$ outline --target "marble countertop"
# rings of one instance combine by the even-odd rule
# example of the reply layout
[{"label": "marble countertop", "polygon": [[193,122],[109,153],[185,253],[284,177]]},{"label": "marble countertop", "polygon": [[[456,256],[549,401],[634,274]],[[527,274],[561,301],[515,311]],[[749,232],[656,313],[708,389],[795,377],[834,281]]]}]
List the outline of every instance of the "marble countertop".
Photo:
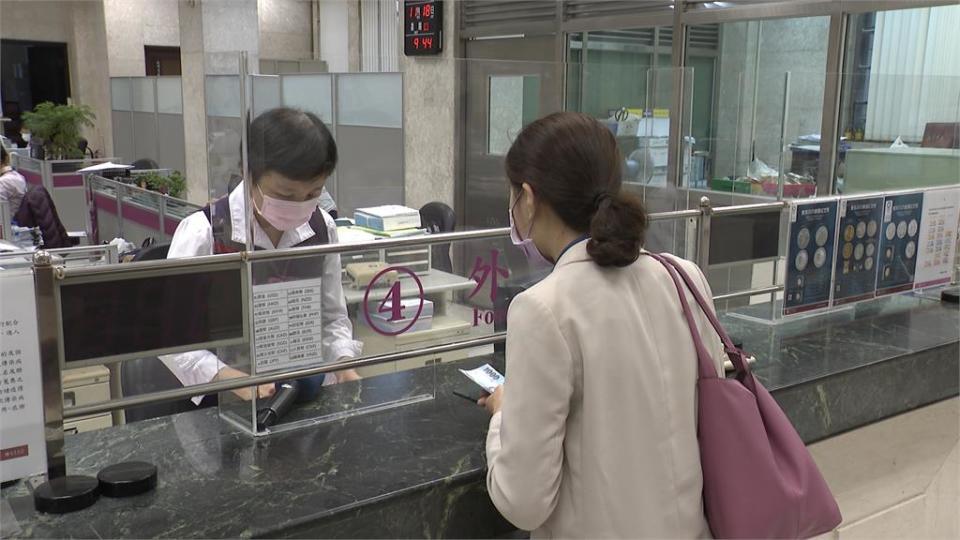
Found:
[{"label": "marble countertop", "polygon": [[[255,439],[219,419],[213,408],[67,437],[66,451],[70,473],[94,474],[103,466],[125,460],[148,460],[159,466],[159,486],[153,493],[126,499],[103,498],[91,508],[61,516],[34,513],[29,488],[24,482],[3,490],[2,527],[3,536],[92,538],[152,537],[495,537],[511,530],[489,502],[484,483],[484,446],[488,415],[450,392],[455,388],[474,395],[475,389],[455,368],[474,367],[488,361],[501,368],[501,359],[485,357],[364,380],[362,386],[328,387],[315,407],[414,395],[437,387],[435,399]],[[958,393],[960,314],[956,305],[903,297],[892,302],[858,306],[855,312],[775,326],[758,325],[725,314],[724,325],[757,359],[754,369],[794,422],[805,441],[818,440]]]},{"label": "marble countertop", "polygon": [[[835,313],[773,325],[758,324],[728,313],[722,315],[721,320],[730,335],[758,359],[752,369],[791,419],[803,439],[809,443],[958,394],[960,386],[960,309],[957,305],[939,302],[938,295],[923,297],[905,295],[855,305]],[[737,311],[750,315],[770,312],[769,303]]]}]

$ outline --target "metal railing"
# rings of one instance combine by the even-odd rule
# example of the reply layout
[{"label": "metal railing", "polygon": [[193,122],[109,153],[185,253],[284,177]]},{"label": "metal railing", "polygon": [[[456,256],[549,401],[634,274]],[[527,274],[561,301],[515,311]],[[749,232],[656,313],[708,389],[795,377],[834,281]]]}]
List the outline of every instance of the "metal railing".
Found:
[{"label": "metal railing", "polygon": [[[157,221],[156,228],[160,238],[166,240],[169,236],[166,232],[166,224],[168,217],[180,221],[192,213],[201,210],[201,206],[131,184],[107,178],[94,174],[85,175],[85,181],[87,192],[87,199],[92,206],[91,219],[98,219],[99,208],[96,203],[95,194],[114,199],[116,205],[117,229],[117,236],[123,238],[125,221],[123,209],[124,202],[142,207],[144,209],[157,214]],[[169,172],[168,168],[152,171],[131,171],[132,178],[142,174],[153,172]],[[93,222],[87,229],[93,230]],[[175,209],[180,209],[180,211],[171,211]],[[97,222],[98,233],[100,228]]]},{"label": "metal railing", "polygon": [[[47,253],[61,258],[64,264],[74,268],[104,265],[116,265],[119,261],[119,252],[116,245],[90,245],[46,250]],[[34,263],[34,252],[25,250],[18,252],[0,253],[0,267],[7,269],[21,267],[31,267]]]},{"label": "metal railing", "polygon": [[[98,281],[108,275],[126,279],[138,274],[155,275],[166,270],[180,270],[235,263],[242,266],[248,263],[377,249],[509,237],[510,228],[498,228],[392,239],[381,239],[370,242],[236,253],[101,267],[69,268],[54,265],[51,257],[43,251],[37,254],[34,261],[41,348],[41,360],[44,376],[44,401],[47,418],[48,472],[54,476],[64,470],[62,419],[96,414],[131,407],[188,398],[203,394],[227,391],[278,381],[361,367],[365,367],[432,354],[437,354],[505,342],[506,332],[406,351],[368,356],[314,367],[280,370],[267,374],[250,376],[123,398],[64,409],[60,389],[60,323],[55,294],[61,283]],[[785,211],[791,203],[784,201],[713,208],[708,197],[703,197],[697,209],[650,214],[650,221],[697,219],[697,264],[704,269],[708,268],[711,222],[713,217]],[[784,285],[773,285],[713,297],[715,301],[769,294],[773,300]],[[900,192],[888,192],[873,196],[896,194]]]},{"label": "metal railing", "polygon": [[505,342],[506,332],[498,332],[485,337],[467,339],[444,344],[397,352],[369,356],[307,368],[301,368],[196,385],[183,388],[163,391],[63,409],[65,419],[102,413],[131,407],[181,399],[249,387],[291,379],[298,379],[333,372],[372,366],[428,355],[439,354]]},{"label": "metal railing", "polygon": [[13,242],[13,237],[12,228],[13,212],[8,201],[0,201],[0,239],[4,240],[8,242]]},{"label": "metal railing", "polygon": [[[281,259],[286,260],[375,249],[427,245],[475,240],[508,238],[510,231],[508,227],[391,239],[381,239],[369,242],[349,244],[332,244],[283,250],[269,250],[143,262],[135,264],[106,267],[55,267],[52,275],[61,283],[110,275],[129,277],[134,275],[189,268],[194,269],[227,263],[262,262]],[[290,371],[280,371],[266,375],[252,376],[157,393],[97,403],[66,409],[64,416],[70,418],[120,409],[128,407],[186,398],[202,394],[237,389],[290,378],[373,365],[419,356],[502,342],[505,334],[497,334],[479,340],[467,340],[425,349],[364,357],[340,363]],[[731,207],[712,208],[709,199],[705,197],[701,200],[699,209],[683,210],[650,214],[650,221],[697,219],[698,248],[697,263],[705,268],[707,263],[711,219],[713,215],[728,215],[778,211],[786,207],[786,203],[777,202]],[[762,288],[716,297],[720,299],[775,293],[782,290],[782,286]],[[38,259],[37,265],[42,266],[42,259]]]}]

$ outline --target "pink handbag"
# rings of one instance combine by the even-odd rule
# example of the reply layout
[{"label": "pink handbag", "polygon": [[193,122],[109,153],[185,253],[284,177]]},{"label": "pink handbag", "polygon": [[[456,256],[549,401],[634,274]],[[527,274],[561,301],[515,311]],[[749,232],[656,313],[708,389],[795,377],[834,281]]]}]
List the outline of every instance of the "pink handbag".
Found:
[{"label": "pink handbag", "polygon": [[[837,503],[806,447],[789,420],[772,397],[751,372],[744,353],[733,345],[710,306],[684,269],[675,260],[656,254],[649,254],[666,267],[676,285],[682,307],[697,351],[699,367],[698,390],[698,437],[703,480],[703,497],[706,516],[713,535],[718,538],[807,538],[833,530],[842,520]],[[721,339],[736,372],[736,378],[719,377],[715,365],[702,341],[686,299],[680,279],[684,281]]]}]

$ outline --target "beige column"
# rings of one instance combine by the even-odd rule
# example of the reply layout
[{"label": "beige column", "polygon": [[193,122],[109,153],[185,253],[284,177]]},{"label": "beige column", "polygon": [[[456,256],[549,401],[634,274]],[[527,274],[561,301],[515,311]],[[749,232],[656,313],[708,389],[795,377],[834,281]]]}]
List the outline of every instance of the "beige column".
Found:
[{"label": "beige column", "polygon": [[[404,79],[404,109],[405,205],[418,208],[430,201],[440,201],[454,207],[454,188],[457,145],[457,110],[456,93],[457,61],[454,54],[457,37],[456,26],[456,12],[459,7],[457,2],[445,2],[444,7],[444,42],[442,55],[426,57],[410,57],[402,56],[400,64]],[[398,39],[402,39],[402,27]],[[402,43],[399,48],[402,55]],[[402,17],[398,24],[402,25]]]},{"label": "beige column", "polygon": [[76,71],[73,94],[76,102],[90,106],[96,115],[95,127],[84,129],[84,135],[92,149],[98,150],[103,154],[109,154],[113,149],[112,130],[111,105],[106,34],[103,4],[100,0],[92,1],[87,0],[68,3],[73,12],[73,54],[69,60]]},{"label": "beige column", "polygon": [[239,70],[238,55],[241,50],[248,53],[248,73],[257,73],[259,65],[259,26],[256,0],[180,0],[179,8],[185,152],[188,187],[187,199],[198,204],[209,201],[208,162],[205,81],[206,75],[223,74],[237,74]]}]

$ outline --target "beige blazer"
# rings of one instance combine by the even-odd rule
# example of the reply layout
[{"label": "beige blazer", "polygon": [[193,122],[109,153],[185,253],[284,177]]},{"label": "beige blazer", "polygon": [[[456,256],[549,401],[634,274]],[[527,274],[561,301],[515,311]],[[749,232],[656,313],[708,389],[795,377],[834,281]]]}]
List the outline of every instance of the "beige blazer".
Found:
[{"label": "beige blazer", "polygon": [[[532,530],[534,538],[562,537],[679,538],[709,537],[709,531],[702,509],[702,480],[696,432],[696,355],[674,285],[667,271],[655,260],[645,255],[626,268],[602,268],[593,263],[583,241],[567,250],[550,276],[513,300],[509,310],[503,409],[492,417],[486,443],[488,466],[487,488],[495,505],[506,518],[521,529]],[[722,371],[722,344],[688,292],[688,298],[706,345],[715,359],[718,373]],[[708,299],[711,295],[704,276],[692,262],[681,261]]]}]

